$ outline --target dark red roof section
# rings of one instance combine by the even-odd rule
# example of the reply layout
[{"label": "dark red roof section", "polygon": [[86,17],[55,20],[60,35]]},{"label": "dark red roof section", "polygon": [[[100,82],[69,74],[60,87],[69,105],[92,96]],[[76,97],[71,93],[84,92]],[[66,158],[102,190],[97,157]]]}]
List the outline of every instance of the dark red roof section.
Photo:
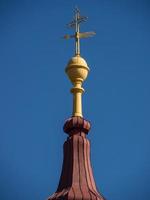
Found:
[{"label": "dark red roof section", "polygon": [[72,117],[67,120],[64,125],[64,130],[69,136],[67,140],[65,141],[64,146],[64,157],[61,176],[57,190],[53,195],[48,198],[48,200],[58,200],[56,199],[63,200],[104,200],[104,198],[97,190],[94,179],[90,160],[90,143],[88,139],[87,140],[86,135],[90,129],[90,122],[89,122],[83,118],[79,117]]}]

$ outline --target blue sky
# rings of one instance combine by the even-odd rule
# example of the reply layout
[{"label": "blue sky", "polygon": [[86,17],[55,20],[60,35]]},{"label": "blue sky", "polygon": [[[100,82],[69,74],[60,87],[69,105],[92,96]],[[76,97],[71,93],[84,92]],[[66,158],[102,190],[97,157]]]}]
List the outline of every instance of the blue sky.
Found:
[{"label": "blue sky", "polygon": [[92,127],[88,137],[91,142],[91,158],[97,187],[108,200],[134,200],[150,200],[150,144],[150,62],[150,4],[148,0],[89,0],[85,1],[81,0],[52,1],[48,0],[39,1],[7,0],[0,0],[0,122],[0,200],[11,200],[41,200],[45,199],[56,190],[61,170],[62,160],[62,147],[67,135],[64,134],[62,129],[64,122],[72,114],[72,97],[69,92],[71,85],[64,71],[67,63],[74,53],[74,44],[72,40],[65,41],[61,38],[65,33],[72,34],[72,30],[66,28],[66,24],[72,20],[73,10],[77,4],[82,14],[89,17],[88,22],[82,25],[81,31],[96,31],[96,37],[82,40],[81,47],[81,54],[86,60],[90,68],[90,73],[84,85],[86,91],[83,97],[83,109],[84,117],[91,121]]}]

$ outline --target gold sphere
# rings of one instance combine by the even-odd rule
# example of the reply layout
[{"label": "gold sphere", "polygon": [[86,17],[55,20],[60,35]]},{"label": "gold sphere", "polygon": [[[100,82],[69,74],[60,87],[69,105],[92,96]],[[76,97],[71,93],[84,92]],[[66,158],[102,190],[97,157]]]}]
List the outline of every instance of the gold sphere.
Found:
[{"label": "gold sphere", "polygon": [[89,68],[86,62],[81,56],[77,55],[73,57],[72,57],[68,63],[66,68],[65,70],[69,78],[73,84],[78,81],[83,82],[87,77],[89,70]]}]

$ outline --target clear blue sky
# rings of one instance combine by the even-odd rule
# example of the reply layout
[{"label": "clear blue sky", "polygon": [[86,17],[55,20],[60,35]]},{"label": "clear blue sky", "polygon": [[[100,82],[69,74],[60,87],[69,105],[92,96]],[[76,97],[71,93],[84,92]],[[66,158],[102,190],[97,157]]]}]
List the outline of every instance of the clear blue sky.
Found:
[{"label": "clear blue sky", "polygon": [[84,117],[92,122],[92,128],[88,137],[91,142],[91,158],[97,186],[104,196],[109,200],[150,200],[150,194],[150,70],[150,0],[144,0],[76,0],[50,0],[23,0],[0,0],[0,7],[0,200],[44,200],[56,190],[61,170],[62,160],[62,146],[67,136],[63,132],[62,128],[65,120],[72,114],[72,97],[69,92],[71,84],[64,72],[65,67],[68,61],[73,55],[74,44],[72,40],[66,41],[60,38],[67,33],[72,34],[72,30],[66,28],[66,24],[71,21],[74,7],[78,5],[82,14],[89,17],[88,22],[82,25],[82,31],[96,31],[97,35],[92,38],[82,40],[81,51],[82,55],[86,60],[91,70],[89,76],[84,85],[86,92],[83,98],[83,107]]}]

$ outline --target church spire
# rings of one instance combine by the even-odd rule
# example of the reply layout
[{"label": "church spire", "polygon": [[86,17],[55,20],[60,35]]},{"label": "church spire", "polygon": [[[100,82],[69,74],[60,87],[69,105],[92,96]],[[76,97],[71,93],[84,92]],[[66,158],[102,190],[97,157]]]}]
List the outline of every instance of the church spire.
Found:
[{"label": "church spire", "polygon": [[64,132],[68,135],[67,139],[64,144],[63,149],[63,157],[64,157],[63,161],[62,170],[58,186],[56,191],[53,195],[48,198],[48,200],[105,200],[103,196],[98,192],[95,182],[91,165],[90,158],[90,141],[86,138],[91,126],[89,121],[84,119],[82,113],[82,94],[84,90],[81,85],[88,75],[89,69],[86,62],[80,55],[80,39],[92,34],[82,33],[79,32],[79,24],[84,21],[85,17],[81,17],[78,9],[75,10],[75,19],[68,25],[71,27],[75,27],[76,31],[74,35],[70,36],[65,36],[65,38],[75,38],[76,49],[75,50],[75,56],[71,58],[66,67],[66,72],[73,85],[71,91],[73,94],[73,110],[72,117],[65,121],[63,128]]},{"label": "church spire", "polygon": [[67,74],[73,85],[73,88],[71,89],[71,93],[73,93],[73,109],[72,116],[78,116],[83,117],[82,110],[82,94],[84,91],[83,87],[82,89],[82,84],[83,82],[87,77],[89,70],[89,68],[86,62],[80,55],[80,38],[86,38],[94,35],[96,33],[94,32],[80,32],[80,23],[81,23],[87,20],[87,17],[83,16],[80,15],[80,12],[78,8],[76,8],[75,11],[75,15],[73,21],[72,21],[67,25],[70,26],[68,27],[75,28],[75,32],[74,35],[65,35],[64,37],[65,39],[74,38],[75,40],[75,56],[70,59],[72,60],[69,61],[65,71],[66,71]]}]

